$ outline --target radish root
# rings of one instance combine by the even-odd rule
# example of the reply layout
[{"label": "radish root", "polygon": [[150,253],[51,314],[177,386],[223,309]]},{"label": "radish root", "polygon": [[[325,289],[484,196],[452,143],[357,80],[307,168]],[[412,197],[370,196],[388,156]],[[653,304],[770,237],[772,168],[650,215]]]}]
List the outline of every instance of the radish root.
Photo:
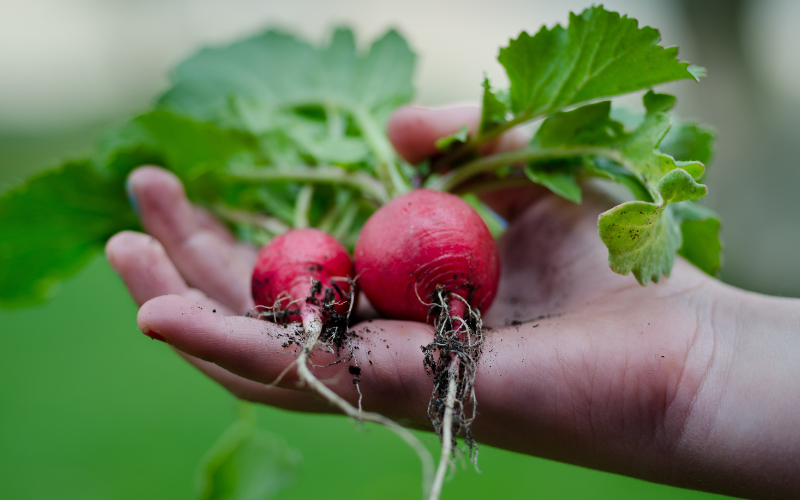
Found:
[{"label": "radish root", "polygon": [[[429,499],[438,499],[447,470],[452,467],[455,454],[456,437],[462,433],[473,464],[477,468],[477,445],[471,430],[471,425],[475,417],[477,404],[474,389],[474,383],[483,341],[482,322],[479,311],[474,309],[459,295],[446,293],[442,288],[438,288],[431,312],[434,317],[435,336],[432,343],[424,347],[426,371],[434,382],[434,390],[428,406],[428,413],[435,430],[442,443],[441,455]],[[467,405],[471,407],[470,414],[466,410]]]},{"label": "radish root", "polygon": [[[314,375],[311,370],[314,366],[309,356],[320,346],[324,346],[332,351],[334,346],[342,346],[345,341],[351,351],[346,359],[337,361],[333,365],[354,359],[353,347],[348,333],[349,321],[354,301],[352,285],[349,299],[350,307],[343,321],[336,321],[330,326],[323,325],[322,319],[325,315],[322,309],[330,308],[331,304],[325,303],[319,304],[313,299],[314,291],[319,289],[319,282],[315,280],[311,288],[313,294],[299,304],[304,335],[304,339],[297,357],[279,376],[271,385],[276,385],[291,368],[296,366],[301,385],[304,385],[347,416],[360,422],[371,422],[384,426],[393,432],[410,446],[418,456],[422,469],[422,480],[423,498],[432,489],[434,463],[429,451],[411,431],[381,414],[363,411],[361,407],[361,392],[357,380],[355,384],[359,395],[358,409],[329,388]],[[265,316],[272,319],[281,316],[271,309]]]}]

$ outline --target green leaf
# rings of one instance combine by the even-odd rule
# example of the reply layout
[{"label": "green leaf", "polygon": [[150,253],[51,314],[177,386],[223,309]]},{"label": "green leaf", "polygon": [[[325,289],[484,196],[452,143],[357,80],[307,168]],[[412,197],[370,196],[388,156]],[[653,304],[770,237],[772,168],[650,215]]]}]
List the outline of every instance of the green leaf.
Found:
[{"label": "green leaf", "polygon": [[[715,273],[719,266],[718,221],[709,215],[700,216],[683,208],[683,202],[705,196],[707,189],[696,182],[704,174],[704,165],[699,161],[680,161],[658,150],[670,129],[671,119],[664,111],[674,106],[674,97],[657,93],[645,93],[644,102],[647,113],[635,121],[639,126],[629,132],[623,124],[611,117],[610,102],[606,101],[582,106],[570,111],[553,113],[542,124],[531,141],[532,153],[538,148],[552,155],[557,152],[561,160],[528,164],[525,174],[533,181],[546,186],[556,193],[568,199],[579,200],[580,192],[576,179],[585,176],[605,177],[629,188],[638,201],[625,203],[603,214],[599,222],[601,236],[609,251],[609,263],[614,271],[623,274],[633,273],[642,285],[670,273],[677,249],[707,272]],[[709,156],[711,139],[691,127],[683,130],[667,148],[673,152],[682,146],[688,160],[694,152],[706,160]],[[570,161],[568,156],[573,150],[576,158]]]},{"label": "green leaf", "polygon": [[580,15],[571,14],[567,29],[557,25],[551,29],[544,27],[533,36],[525,32],[501,49],[498,59],[505,68],[510,81],[510,103],[512,111],[527,118],[542,115],[563,107],[600,98],[618,95],[645,89],[659,84],[682,79],[697,79],[702,73],[697,69],[677,60],[677,47],[664,48],[659,45],[660,37],[658,30],[648,27],[639,28],[636,20],[605,10],[601,5],[585,9]]},{"label": "green leaf", "polygon": [[719,234],[721,224],[716,214],[704,207],[692,202],[683,202],[669,206],[680,225],[682,237],[682,246],[677,252],[709,275],[716,276],[722,264],[722,246]]},{"label": "green leaf", "polygon": [[697,199],[706,196],[708,191],[706,186],[699,184],[694,180],[693,176],[683,169],[679,168],[670,171],[660,180],[657,186],[657,191],[663,201],[663,204],[676,203],[684,201]]},{"label": "green leaf", "polygon": [[636,200],[642,201],[653,202],[653,197],[649,190],[645,185],[640,178],[621,165],[602,157],[597,157],[584,162],[584,175],[591,177],[593,176],[612,180],[621,186],[627,188]]},{"label": "green leaf", "polygon": [[[662,140],[658,147],[661,152],[667,154],[680,161],[697,161],[703,163],[706,167],[713,161],[714,153],[714,143],[716,136],[716,130],[712,127],[697,122],[680,120],[673,117],[671,129]],[[613,107],[610,116],[627,127],[635,129],[641,125],[646,115],[640,112],[622,107]]]},{"label": "green leaf", "polygon": [[545,148],[558,147],[605,146],[619,142],[626,137],[624,127],[618,122],[610,118],[611,101],[603,101],[598,103],[585,105],[567,112],[555,112],[546,119],[539,128],[531,141],[532,146]]},{"label": "green leaf", "polygon": [[564,198],[577,204],[580,204],[582,199],[581,190],[575,179],[575,175],[572,169],[563,170],[559,169],[547,169],[549,168],[533,165],[527,165],[524,171],[526,176],[532,181],[546,187],[556,194]]},{"label": "green leaf", "polygon": [[[328,132],[329,126],[324,122],[315,122],[286,115],[281,117],[278,128],[269,131],[273,135],[284,135],[293,142],[289,143],[296,149],[301,159],[304,154],[314,158],[314,163],[347,165],[367,161],[369,152],[367,145],[361,138],[351,137],[340,135],[331,136]],[[289,163],[297,164],[308,163],[300,159],[295,159]],[[281,164],[280,160],[269,163]],[[264,152],[269,153],[268,149]]]},{"label": "green leaf", "polygon": [[352,170],[359,169],[375,175],[390,194],[410,190],[410,181],[397,165],[398,160],[385,132],[388,117],[397,107],[410,101],[413,94],[412,77],[416,57],[401,36],[393,29],[374,42],[366,53],[358,53],[352,32],[340,27],[327,46],[318,48],[287,34],[272,30],[225,47],[205,49],[177,67],[174,86],[159,101],[158,106],[203,121],[211,121],[225,128],[233,128],[257,135],[279,137],[278,143],[289,145],[274,154],[265,149],[273,166],[316,165],[336,164]]},{"label": "green leaf", "polygon": [[657,195],[657,185],[665,175],[676,168],[680,168],[691,174],[693,178],[700,179],[706,170],[700,161],[679,161],[668,155],[656,151],[671,128],[671,119],[669,115],[659,110],[670,106],[675,102],[671,95],[648,93],[643,98],[652,111],[648,112],[640,122],[637,128],[630,132],[626,131],[623,124],[611,118],[611,107],[608,101],[583,106],[568,112],[555,112],[542,125],[532,141],[532,146],[551,147],[573,147],[600,146],[602,150],[597,150],[596,155],[610,158],[630,173],[638,178],[654,200]]},{"label": "green leaf", "polygon": [[632,271],[640,284],[645,285],[651,280],[658,282],[662,274],[669,276],[674,260],[674,256],[681,244],[681,237],[679,229],[670,212],[666,212],[656,204],[638,201],[624,203],[602,214],[598,220],[599,232],[601,238],[609,250],[609,265],[615,273],[626,275]]},{"label": "green leaf", "polygon": [[[588,146],[599,147],[608,146],[625,139],[624,127],[609,117],[611,106],[610,100],[597,103],[585,105],[568,112],[555,112],[544,121],[532,138],[530,146],[540,148],[573,148],[580,149]],[[581,191],[575,177],[580,174],[603,177],[616,180],[625,185],[639,182],[637,178],[622,168],[611,167],[607,170],[594,161],[578,162],[582,164],[577,166],[574,162],[563,161],[558,163],[550,162],[543,164],[532,163],[525,168],[524,172],[529,179],[548,188],[555,193],[575,203],[580,203],[582,198]]]},{"label": "green leaf", "polygon": [[698,179],[703,176],[705,168],[701,162],[693,161],[677,161],[671,156],[653,151],[659,147],[659,145],[671,126],[671,118],[666,114],[661,112],[647,113],[641,125],[624,141],[617,148],[620,152],[623,164],[630,170],[640,177],[654,196],[656,191],[656,184],[669,172],[676,168],[681,168],[690,174],[693,178]]},{"label": "green leaf", "polygon": [[342,93],[343,98],[355,103],[364,108],[378,110],[386,117],[399,106],[410,101],[414,94],[412,79],[416,56],[410,49],[407,43],[397,31],[391,29],[381,38],[373,43],[367,56],[359,61],[355,68],[355,72],[346,93]]},{"label": "green leaf", "polygon": [[163,110],[156,110],[137,117],[119,129],[108,134],[101,142],[97,161],[119,177],[124,177],[133,169],[144,164],[154,164],[170,170],[184,181],[195,178],[206,172],[223,170],[231,163],[241,163],[252,164],[260,159],[258,139],[252,135],[236,131],[224,130],[211,123],[204,123]]},{"label": "green leaf", "polygon": [[467,139],[469,133],[469,129],[467,125],[462,125],[455,133],[438,139],[435,143],[435,147],[440,151],[442,151],[454,144],[460,143],[464,143]]},{"label": "green leaf", "polygon": [[479,129],[479,135],[496,128],[506,122],[506,116],[508,112],[508,106],[497,94],[492,91],[489,79],[485,75],[482,85],[484,90],[482,102],[482,108],[481,119]]},{"label": "green leaf", "polygon": [[271,498],[294,482],[300,462],[299,454],[287,446],[283,440],[278,437],[258,428],[254,418],[240,418],[225,433],[209,452],[201,466],[197,499],[202,500],[263,500]]},{"label": "green leaf", "polygon": [[666,174],[657,185],[657,203],[634,201],[624,203],[602,214],[598,220],[599,234],[609,251],[609,265],[615,273],[626,275],[632,272],[641,285],[646,285],[650,280],[658,282],[662,274],[668,276],[671,271],[676,251],[682,246],[682,237],[680,229],[680,221],[676,219],[672,211],[666,209],[669,203],[675,203],[699,198],[707,194],[707,188],[696,183],[692,176],[682,169],[675,169]]},{"label": "green leaf", "polygon": [[500,238],[507,228],[508,226],[508,222],[490,208],[478,198],[475,194],[470,193],[462,196],[462,197],[481,217],[489,230],[493,238],[496,239]]},{"label": "green leaf", "polygon": [[660,112],[666,113],[674,107],[676,100],[675,96],[668,94],[657,94],[650,90],[643,97],[643,103],[647,112],[649,113]]},{"label": "green leaf", "polygon": [[707,166],[713,161],[714,153],[714,144],[716,132],[712,127],[694,122],[688,122],[677,121],[659,145],[660,151],[671,156],[677,160],[685,161],[692,160],[701,162]]},{"label": "green leaf", "polygon": [[[577,176],[597,176],[612,179],[629,188],[636,198],[643,201],[654,201],[657,196],[657,184],[670,171],[680,167],[688,172],[696,179],[702,178],[705,169],[703,163],[696,161],[680,161],[657,150],[670,130],[671,118],[661,110],[668,109],[674,104],[674,96],[649,92],[644,97],[645,105],[650,111],[636,121],[639,125],[632,131],[628,131],[622,123],[612,118],[610,101],[603,101],[578,107],[572,110],[554,112],[542,123],[530,142],[531,148],[558,149],[563,157],[575,150],[575,156],[589,159],[582,162],[582,168],[574,169],[574,163],[562,162],[561,167],[569,164]],[[686,148],[686,152],[696,152],[706,159],[711,144],[695,140],[699,137],[689,130],[676,137],[676,143],[666,145],[676,150],[678,146],[699,145],[696,149]],[[568,176],[562,172],[559,177],[570,185],[573,193],[575,192],[574,182],[567,181]],[[543,170],[559,171],[559,166],[551,163]],[[534,169],[542,170],[542,165],[526,170],[529,175]],[[705,150],[700,145],[708,146]]]},{"label": "green leaf", "polygon": [[[415,57],[401,36],[393,29],[373,43],[367,54],[357,54],[353,35],[350,30],[341,28],[335,31],[329,46],[318,49],[288,34],[272,30],[225,47],[204,49],[178,66],[175,74],[176,84],[159,100],[159,105],[202,120],[237,126],[258,133],[280,121],[279,114],[289,114],[301,118],[326,122],[333,119],[331,115],[336,112],[352,113],[357,108],[374,114],[382,124],[394,108],[409,101],[413,95],[412,77]],[[243,122],[230,106],[231,95],[242,101],[252,115]]]},{"label": "green leaf", "polygon": [[118,231],[138,228],[137,219],[129,205],[121,179],[108,178],[98,173],[89,161],[68,162],[58,169],[47,171],[32,178],[25,184],[9,190],[0,197],[0,295],[0,305],[7,307],[35,304],[52,296],[58,283],[78,271],[102,248],[106,240]]}]

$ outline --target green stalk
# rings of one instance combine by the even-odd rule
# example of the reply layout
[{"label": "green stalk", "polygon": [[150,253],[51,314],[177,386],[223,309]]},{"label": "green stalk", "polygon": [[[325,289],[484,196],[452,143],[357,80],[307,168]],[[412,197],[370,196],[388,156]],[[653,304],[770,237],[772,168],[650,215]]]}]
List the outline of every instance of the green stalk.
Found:
[{"label": "green stalk", "polygon": [[349,172],[343,168],[332,166],[306,167],[298,166],[277,168],[268,167],[252,168],[243,168],[220,174],[223,179],[233,182],[252,184],[262,184],[266,182],[299,182],[311,184],[330,184],[346,186],[359,190],[367,197],[380,204],[386,204],[390,199],[383,184],[377,181],[368,174],[361,172]]},{"label": "green stalk", "polygon": [[466,141],[463,145],[441,159],[434,165],[435,169],[440,169],[453,166],[459,160],[468,154],[477,150],[509,130],[517,126],[537,119],[557,111],[558,108],[533,112],[523,113],[506,122],[495,127],[488,131],[477,134]]},{"label": "green stalk", "polygon": [[543,115],[543,113],[533,114],[521,115],[486,132],[476,134],[475,136],[469,138],[465,143],[437,161],[434,166],[434,170],[438,170],[450,167],[457,163],[460,159],[477,150],[482,146],[490,142],[509,130],[516,126],[535,119]]},{"label": "green stalk", "polygon": [[379,178],[392,198],[409,191],[413,188],[399,171],[393,147],[386,136],[385,132],[377,123],[369,112],[359,107],[351,111],[364,137],[378,160],[376,170]]},{"label": "green stalk", "polygon": [[289,225],[276,218],[247,211],[231,209],[221,205],[211,207],[214,213],[221,218],[230,222],[251,225],[265,230],[273,235],[278,235],[284,233],[290,229]]},{"label": "green stalk", "polygon": [[354,221],[358,212],[358,205],[355,203],[350,203],[345,210],[336,226],[331,233],[337,240],[342,241],[347,236],[351,229]]},{"label": "green stalk", "polygon": [[457,189],[459,185],[476,176],[494,171],[498,167],[520,163],[538,162],[587,156],[599,156],[608,158],[624,166],[626,161],[618,151],[609,148],[589,147],[575,147],[573,148],[528,148],[520,150],[496,154],[476,159],[457,168],[433,181],[427,185],[427,188],[449,192]]},{"label": "green stalk", "polygon": [[331,233],[337,221],[341,219],[343,211],[347,209],[350,205],[353,197],[351,191],[347,190],[348,191],[341,191],[342,194],[337,193],[337,198],[334,205],[322,218],[317,227],[321,230]]},{"label": "green stalk", "polygon": [[297,197],[295,208],[293,224],[295,228],[305,228],[310,226],[309,215],[314,188],[313,185],[305,185],[300,190]]},{"label": "green stalk", "polygon": [[325,103],[324,109],[326,113],[328,128],[328,136],[333,139],[341,138],[344,135],[345,125],[344,119],[338,108],[333,103]]}]

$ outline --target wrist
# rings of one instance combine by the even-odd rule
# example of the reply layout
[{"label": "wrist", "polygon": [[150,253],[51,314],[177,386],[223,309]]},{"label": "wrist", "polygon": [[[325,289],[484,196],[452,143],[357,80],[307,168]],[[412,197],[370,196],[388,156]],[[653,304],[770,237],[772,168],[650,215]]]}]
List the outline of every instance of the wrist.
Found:
[{"label": "wrist", "polygon": [[676,445],[673,470],[688,481],[679,481],[687,486],[751,498],[784,498],[800,495],[800,480],[797,473],[800,468],[800,393],[797,389],[800,378],[800,364],[796,359],[800,350],[800,300],[775,298],[746,292],[715,282],[713,292],[705,294],[707,303],[697,311],[701,317],[693,349],[699,359],[707,359],[708,366]]}]

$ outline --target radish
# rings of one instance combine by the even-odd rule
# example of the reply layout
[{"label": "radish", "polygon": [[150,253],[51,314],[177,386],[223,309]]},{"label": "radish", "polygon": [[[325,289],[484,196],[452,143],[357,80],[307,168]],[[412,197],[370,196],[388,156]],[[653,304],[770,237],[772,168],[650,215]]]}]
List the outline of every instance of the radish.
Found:
[{"label": "radish", "polygon": [[252,293],[256,306],[265,310],[259,317],[284,324],[300,320],[305,337],[298,358],[274,381],[274,385],[296,364],[299,379],[319,395],[347,415],[360,421],[369,421],[383,425],[393,431],[415,450],[421,460],[423,471],[423,489],[427,491],[432,475],[432,460],[427,450],[413,434],[397,423],[377,413],[362,411],[360,388],[358,409],[317,379],[310,370],[310,355],[320,342],[340,348],[347,342],[349,346],[348,321],[353,305],[353,266],[347,250],[332,236],[318,229],[304,228],[290,230],[276,237],[260,250],[254,269],[251,286]]},{"label": "radish", "polygon": [[255,304],[272,309],[272,319],[278,322],[302,321],[305,329],[318,317],[329,322],[339,316],[347,314],[350,308],[351,280],[353,273],[353,265],[347,250],[332,236],[320,230],[308,228],[290,230],[276,237],[260,250],[252,277],[252,293]]},{"label": "radish", "polygon": [[[390,318],[423,321],[433,319],[435,333],[433,342],[425,347],[425,367],[435,384],[428,411],[435,429],[442,441],[442,455],[431,492],[430,498],[438,498],[456,435],[462,431],[472,454],[476,444],[469,428],[475,415],[474,380],[483,339],[480,312],[488,310],[496,294],[499,280],[499,261],[497,247],[483,220],[465,201],[454,195],[436,191],[418,189],[396,198],[375,212],[362,229],[355,247],[355,264],[360,286],[376,309]],[[467,417],[464,406],[468,401],[472,406],[472,415]]]},{"label": "radish", "polygon": [[[359,285],[377,310],[388,317],[426,322],[432,311],[430,305],[423,301],[432,299],[438,289],[443,289],[444,293],[459,297],[473,308],[484,311],[490,306],[496,294],[499,278],[499,261],[496,245],[486,225],[472,207],[460,198],[452,194],[422,189],[417,189],[395,199],[374,213],[362,228],[355,249],[356,268],[359,275]],[[464,303],[458,299],[450,305],[461,310]]]}]

